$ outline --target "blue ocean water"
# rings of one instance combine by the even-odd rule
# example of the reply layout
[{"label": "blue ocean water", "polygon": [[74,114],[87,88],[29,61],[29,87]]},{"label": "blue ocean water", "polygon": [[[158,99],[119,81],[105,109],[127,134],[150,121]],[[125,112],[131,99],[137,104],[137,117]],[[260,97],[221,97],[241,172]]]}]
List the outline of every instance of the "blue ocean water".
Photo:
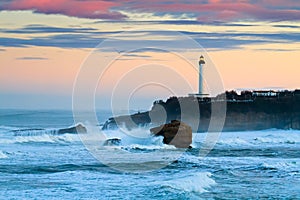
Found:
[{"label": "blue ocean water", "polygon": [[[132,136],[147,135],[149,131],[142,128],[125,133],[120,130],[113,130],[104,132],[108,138],[120,138],[122,142],[119,146],[104,146],[99,143],[95,152],[99,152],[100,158],[91,153],[83,143],[81,135],[68,133],[64,134],[55,134],[56,130],[74,125],[72,111],[54,111],[40,110],[36,111],[22,110],[0,110],[0,199],[161,199],[259,199],[263,198],[278,199],[300,199],[300,131],[292,130],[271,130],[240,132],[230,132],[222,133],[212,151],[204,158],[198,155],[206,135],[205,133],[193,135],[193,148],[183,152],[171,146],[162,144],[162,139],[147,137],[141,140]],[[97,114],[100,125],[112,114],[107,111],[98,111]],[[138,170],[139,169],[148,169],[148,171]]]}]

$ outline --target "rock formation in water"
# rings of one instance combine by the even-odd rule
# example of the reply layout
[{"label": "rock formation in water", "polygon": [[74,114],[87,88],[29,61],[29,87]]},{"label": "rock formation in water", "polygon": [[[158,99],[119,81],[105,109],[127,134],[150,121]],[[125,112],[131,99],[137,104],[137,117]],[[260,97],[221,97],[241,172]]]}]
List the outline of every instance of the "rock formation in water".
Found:
[{"label": "rock formation in water", "polygon": [[163,142],[166,144],[173,145],[178,148],[189,148],[192,142],[192,128],[188,125],[184,123],[177,120],[172,120],[171,123],[162,125],[158,127],[152,128],[150,130],[151,133],[156,136],[162,136],[164,137]]},{"label": "rock formation in water", "polygon": [[105,141],[103,145],[104,146],[117,146],[121,144],[121,139],[119,138],[113,138],[105,140]]},{"label": "rock formation in water", "polygon": [[78,125],[71,127],[63,129],[60,129],[56,132],[59,134],[72,133],[70,134],[79,133],[87,133],[87,129],[81,124],[78,124]]}]

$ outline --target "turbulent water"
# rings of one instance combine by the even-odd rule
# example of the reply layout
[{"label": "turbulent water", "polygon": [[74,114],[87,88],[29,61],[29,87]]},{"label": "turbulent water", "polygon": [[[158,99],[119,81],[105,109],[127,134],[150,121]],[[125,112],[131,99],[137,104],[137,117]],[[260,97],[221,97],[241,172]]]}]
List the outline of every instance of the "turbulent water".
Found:
[{"label": "turbulent water", "polygon": [[[152,138],[147,129],[138,129],[125,133],[120,130],[107,131],[103,133],[108,138],[121,138],[121,143],[115,146],[112,144],[104,147],[102,142],[96,145],[94,154],[90,153],[82,142],[82,137],[75,133],[57,134],[56,131],[60,128],[65,128],[73,125],[72,113],[68,111],[40,111],[0,110],[0,199],[258,199],[262,198],[279,199],[300,199],[300,131],[292,130],[269,130],[245,132],[230,132],[222,133],[212,151],[203,158],[199,153],[207,134],[193,134],[193,148],[183,152],[171,146],[162,144],[162,138]],[[110,116],[110,112],[98,111],[98,120],[102,122]],[[137,135],[148,136],[137,139]]]}]

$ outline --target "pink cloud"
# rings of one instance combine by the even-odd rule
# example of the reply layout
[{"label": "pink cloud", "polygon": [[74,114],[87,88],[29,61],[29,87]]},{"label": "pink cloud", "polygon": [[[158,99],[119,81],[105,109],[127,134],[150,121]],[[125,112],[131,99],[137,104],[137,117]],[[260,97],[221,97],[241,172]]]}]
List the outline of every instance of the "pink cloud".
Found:
[{"label": "pink cloud", "polygon": [[271,3],[273,0],[261,0],[260,3],[254,3],[250,0],[210,0],[206,1],[202,0],[199,1],[194,1],[188,3],[184,3],[184,1],[174,1],[174,3],[163,3],[155,1],[150,4],[144,3],[143,5],[139,4],[134,5],[134,9],[139,10],[151,12],[164,12],[177,13],[175,12],[184,13],[191,13],[198,17],[199,21],[209,22],[216,21],[224,21],[249,20],[277,21],[292,20],[300,20],[300,9],[292,9],[288,7],[300,4],[300,2],[292,0],[274,0],[273,4]]},{"label": "pink cloud", "polygon": [[98,1],[92,0],[86,0],[82,1],[74,0],[13,0],[10,2],[4,5],[0,8],[3,10],[33,10],[34,12],[50,14],[60,14],[77,17],[97,19],[122,19],[127,17],[120,13],[111,11],[110,8],[120,5],[118,3],[109,1],[102,0]]},{"label": "pink cloud", "polygon": [[215,0],[191,0],[187,1],[181,0],[155,0],[147,1],[125,0],[112,1],[108,0],[13,0],[6,3],[0,3],[0,10],[32,10],[35,12],[50,14],[61,14],[69,16],[73,16],[82,18],[103,19],[126,19],[126,16],[115,10],[123,10],[129,12],[150,12],[159,16],[167,13],[175,15],[185,13],[191,14],[196,17],[201,21],[207,22],[220,21],[229,22],[227,21],[248,20],[283,21],[284,20],[300,20],[300,0]]}]

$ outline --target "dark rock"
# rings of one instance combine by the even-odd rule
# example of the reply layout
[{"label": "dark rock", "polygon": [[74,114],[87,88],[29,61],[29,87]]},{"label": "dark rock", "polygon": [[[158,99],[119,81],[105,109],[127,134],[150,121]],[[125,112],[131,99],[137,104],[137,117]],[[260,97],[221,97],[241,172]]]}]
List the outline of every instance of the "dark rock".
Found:
[{"label": "dark rock", "polygon": [[102,130],[115,129],[120,128],[119,125],[124,125],[129,130],[142,126],[148,125],[151,121],[150,117],[149,116],[149,112],[141,112],[131,115],[119,116],[115,118],[110,118],[106,121],[102,127]]},{"label": "dark rock", "polygon": [[121,144],[121,139],[117,138],[110,138],[112,139],[108,139],[104,142],[103,146],[117,146]]},{"label": "dark rock", "polygon": [[73,133],[87,133],[87,129],[81,124],[78,124],[78,125],[68,128],[63,129],[59,129],[57,132],[58,134]]},{"label": "dark rock", "polygon": [[150,132],[156,136],[164,136],[163,143],[173,145],[178,148],[189,148],[192,142],[192,128],[188,125],[184,123],[177,120],[172,120],[171,123],[162,125],[158,127],[152,128],[151,127]]}]

